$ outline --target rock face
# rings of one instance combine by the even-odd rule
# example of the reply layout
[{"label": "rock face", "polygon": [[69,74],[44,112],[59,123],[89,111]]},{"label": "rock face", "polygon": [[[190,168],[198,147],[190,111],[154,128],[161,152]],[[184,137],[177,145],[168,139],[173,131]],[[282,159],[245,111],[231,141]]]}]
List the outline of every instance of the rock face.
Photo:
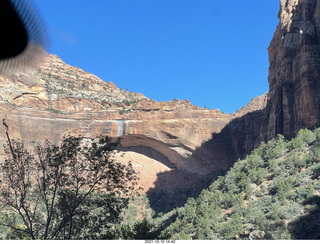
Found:
[{"label": "rock face", "polygon": [[[93,75],[64,63],[56,56],[50,55],[46,63],[37,69],[27,74],[0,78],[0,115],[6,119],[12,138],[21,138],[27,143],[32,140],[42,141],[47,139],[57,144],[64,136],[72,135],[95,136],[99,133],[122,138],[121,152],[125,156],[118,159],[124,162],[132,161],[135,168],[140,172],[141,186],[152,201],[154,209],[168,210],[173,206],[177,206],[189,197],[197,194],[220,172],[229,168],[239,158],[243,157],[263,142],[273,138],[278,134],[289,136],[306,127],[319,126],[320,105],[320,0],[281,0],[279,16],[280,21],[269,48],[269,92],[252,100],[249,104],[232,115],[223,113],[218,110],[207,110],[193,105],[188,101],[175,100],[167,102],[158,102],[148,99],[141,94],[127,92],[118,88],[111,82],[105,82]],[[0,129],[0,144],[5,142],[4,132]],[[2,147],[0,153],[3,157]]]},{"label": "rock face", "polygon": [[268,50],[269,54],[269,99],[266,111],[266,123],[264,139],[269,139],[278,134],[290,135],[305,127],[310,127],[318,125],[320,108],[320,48],[320,0],[281,0],[279,16],[280,22],[277,28]]},{"label": "rock face", "polygon": [[[180,191],[180,202],[201,190],[205,183],[209,181],[217,171],[226,169],[229,165],[223,163],[228,152],[224,150],[219,151],[219,157],[211,158],[212,153],[205,150],[198,150],[215,135],[219,135],[221,131],[231,120],[251,112],[265,107],[266,94],[252,100],[249,104],[232,115],[223,113],[218,110],[209,110],[192,105],[189,101],[176,100],[165,102],[158,102],[148,99],[141,94],[133,93],[119,89],[111,82],[104,82],[97,77],[78,68],[65,64],[61,59],[54,55],[50,55],[45,63],[37,69],[26,74],[9,77],[0,77],[0,116],[6,120],[11,138],[21,138],[27,145],[34,140],[42,142],[46,140],[57,143],[64,137],[70,135],[81,135],[90,137],[100,134],[123,138],[118,160],[125,162],[131,161],[136,169],[140,172],[140,184],[151,199],[159,199],[159,193],[168,195],[164,199],[169,199]],[[6,139],[3,128],[0,132],[0,143],[4,144]],[[0,146],[0,155],[3,161],[3,150]]]},{"label": "rock face", "polygon": [[260,104],[266,104],[266,107],[262,106],[258,106],[248,112],[245,108],[241,109],[234,114],[235,118],[231,120],[219,133],[213,133],[212,138],[201,145],[192,155],[205,155],[205,158],[201,158],[204,164],[213,165],[214,170],[222,169],[226,169],[231,166],[238,158],[242,158],[263,142],[282,134],[288,137],[296,133],[302,128],[319,126],[320,110],[320,0],[281,0],[280,5],[279,18],[280,20],[272,40],[268,49],[269,55],[269,92],[262,97],[254,100],[260,100]]},{"label": "rock face", "polygon": [[[202,109],[193,105],[188,101],[175,100],[167,102],[158,102],[148,99],[141,94],[132,93],[119,89],[111,82],[105,82],[94,76],[79,69],[63,63],[57,56],[51,55],[46,63],[37,70],[27,74],[1,79],[0,85],[1,109],[2,114],[10,128],[11,137],[21,138],[27,143],[31,140],[43,140],[47,139],[56,143],[64,136],[71,135],[93,136],[100,133],[122,138],[123,150],[127,151],[133,147],[135,151],[147,147],[157,152],[167,159],[166,164],[195,173],[207,172],[207,166],[201,166],[195,157],[189,158],[194,150],[204,142],[211,138],[212,133],[218,133],[232,117],[217,110]],[[189,157],[188,162],[184,159]]]},{"label": "rock face", "polygon": [[279,18],[280,20],[272,40],[268,49],[269,55],[269,90],[265,110],[257,109],[233,120],[224,127],[221,132],[203,145],[197,151],[206,151],[209,156],[211,162],[219,163],[223,158],[225,167],[233,164],[237,158],[241,158],[250,152],[264,141],[270,140],[280,134],[290,136],[296,133],[302,128],[319,126],[320,110],[320,0],[281,0],[280,5]]}]

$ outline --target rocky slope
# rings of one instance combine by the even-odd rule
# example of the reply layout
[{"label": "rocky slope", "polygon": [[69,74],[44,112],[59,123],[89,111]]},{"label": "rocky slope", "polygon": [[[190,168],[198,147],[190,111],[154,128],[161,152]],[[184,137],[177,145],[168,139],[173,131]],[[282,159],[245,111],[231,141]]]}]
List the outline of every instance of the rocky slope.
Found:
[{"label": "rocky slope", "polygon": [[[144,95],[121,90],[112,83],[103,81],[97,77],[78,68],[66,64],[58,57],[54,55],[49,55],[45,63],[32,72],[8,77],[0,77],[0,115],[9,126],[9,133],[12,138],[20,138],[28,145],[30,141],[43,141],[48,140],[56,144],[64,137],[70,135],[94,136],[100,134],[122,138],[122,147],[118,159],[124,162],[131,161],[136,169],[140,172],[140,185],[144,188],[144,192],[151,191],[152,195],[162,191],[169,191],[171,195],[178,189],[197,188],[191,185],[196,184],[201,191],[202,185],[197,183],[212,172],[226,168],[221,155],[221,162],[216,163],[207,158],[206,152],[196,152],[205,142],[211,139],[213,134],[218,134],[226,124],[235,118],[265,106],[266,94],[253,100],[249,104],[232,115],[223,113],[218,110],[209,110],[192,105],[189,101],[176,100],[165,102],[158,102],[148,99]],[[4,144],[6,139],[3,128],[0,132],[0,143]],[[3,150],[1,146],[0,155],[3,161]]]},{"label": "rocky slope", "polygon": [[68,65],[55,55],[49,55],[45,63],[32,72],[22,74],[9,77],[1,77],[0,92],[0,97],[1,101],[24,107],[28,106],[40,110],[52,110],[58,112],[73,112],[96,111],[112,107],[118,107],[121,105],[126,105],[135,103],[147,98],[141,94],[133,93],[119,89],[113,82],[105,82],[94,75],[84,71],[79,68]]},{"label": "rocky slope", "polygon": [[[243,160],[238,160],[227,173],[211,184],[209,188],[202,191],[198,198],[188,200],[184,207],[173,210],[166,216],[176,216],[174,222],[162,232],[160,239],[186,239],[201,240],[205,239],[256,240],[291,240],[298,239],[303,240],[310,239],[319,240],[320,212],[320,167],[319,163],[320,157],[319,151],[320,135],[320,128],[313,131],[305,129],[300,130],[295,138],[287,140],[280,136],[261,146]],[[158,227],[166,218],[157,218]]]}]

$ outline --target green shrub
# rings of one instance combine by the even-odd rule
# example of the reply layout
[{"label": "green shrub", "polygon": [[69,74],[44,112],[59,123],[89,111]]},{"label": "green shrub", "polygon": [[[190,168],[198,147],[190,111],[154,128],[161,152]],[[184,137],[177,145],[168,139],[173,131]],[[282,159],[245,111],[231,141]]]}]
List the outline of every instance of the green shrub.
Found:
[{"label": "green shrub", "polygon": [[296,203],[290,203],[284,206],[284,208],[280,213],[279,217],[282,219],[290,220],[301,213],[302,207],[300,204]]},{"label": "green shrub", "polygon": [[295,138],[291,140],[291,144],[293,149],[301,149],[304,144],[301,138]]},{"label": "green shrub", "polygon": [[235,206],[239,206],[241,207],[243,203],[244,199],[243,195],[241,194],[232,194],[226,193],[224,194],[224,198],[223,205],[225,209],[227,209]]},{"label": "green shrub", "polygon": [[316,141],[319,142],[320,142],[320,128],[318,128],[314,130],[314,133],[316,137]]},{"label": "green shrub", "polygon": [[313,160],[317,162],[320,162],[320,144],[318,143],[316,143],[311,149],[311,150],[313,153]]},{"label": "green shrub", "polygon": [[279,164],[276,160],[271,160],[271,161],[268,168],[270,173],[272,174],[272,178],[276,177],[280,175],[282,171],[281,172],[281,168]]},{"label": "green shrub", "polygon": [[252,170],[249,174],[249,176],[248,176],[251,181],[252,182],[256,184],[256,185],[260,185],[267,177],[268,173],[268,170],[265,168],[258,168],[254,170]]},{"label": "green shrub", "polygon": [[253,194],[257,197],[262,197],[263,195],[263,193],[261,189],[259,188],[255,190],[254,189]]},{"label": "green shrub", "polygon": [[306,129],[302,129],[298,132],[297,137],[298,138],[302,139],[301,140],[309,145],[313,143],[313,141],[314,143],[317,137],[310,129],[309,131],[306,127]]},{"label": "green shrub", "polygon": [[231,216],[231,220],[226,222],[221,225],[220,234],[223,238],[224,239],[230,240],[233,239],[237,239],[236,237],[244,231],[244,229],[241,217],[238,213],[236,213]]},{"label": "green shrub", "polygon": [[[290,227],[291,223],[305,217],[304,215],[315,211],[304,200],[319,194],[320,188],[320,128],[313,132],[306,129],[300,131],[291,141],[286,141],[282,135],[262,145],[243,160],[238,160],[225,176],[220,176],[207,190],[203,190],[199,197],[194,201],[189,201],[175,222],[168,229],[170,234],[167,238],[186,236],[195,239],[254,239],[254,231],[260,239],[291,239],[294,232]],[[311,217],[306,223],[314,221]]]},{"label": "green shrub", "polygon": [[268,229],[269,225],[269,222],[266,216],[263,212],[259,211],[257,211],[254,216],[253,219],[253,223],[257,226],[255,227],[259,230],[264,230],[264,231]]},{"label": "green shrub", "polygon": [[277,138],[275,138],[271,140],[266,144],[262,144],[257,151],[257,152],[265,161],[269,161],[270,160],[275,159],[283,155],[283,154],[286,150],[287,146],[287,144],[285,141],[283,136],[282,135],[278,135]]},{"label": "green shrub", "polygon": [[314,167],[313,170],[312,179],[319,179],[320,173],[320,165],[318,165]]}]

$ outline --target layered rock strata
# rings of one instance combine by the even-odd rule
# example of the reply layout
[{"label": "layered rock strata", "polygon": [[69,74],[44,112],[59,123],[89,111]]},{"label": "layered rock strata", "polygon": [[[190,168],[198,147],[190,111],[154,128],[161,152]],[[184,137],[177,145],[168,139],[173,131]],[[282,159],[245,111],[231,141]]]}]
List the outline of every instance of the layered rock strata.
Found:
[{"label": "layered rock strata", "polygon": [[[233,119],[249,112],[265,106],[266,94],[253,100],[249,104],[232,115],[223,113],[218,110],[210,110],[193,105],[188,101],[176,100],[165,102],[158,102],[151,100],[140,94],[121,90],[111,82],[102,81],[97,77],[78,68],[65,64],[61,59],[54,55],[50,55],[45,63],[34,71],[24,74],[0,78],[0,115],[9,126],[9,132],[12,139],[22,139],[28,146],[32,140],[43,142],[47,140],[57,144],[64,137],[72,135],[79,135],[90,137],[101,134],[122,138],[122,146],[118,159],[123,162],[131,161],[136,169],[140,172],[140,184],[146,193],[152,188],[158,188],[159,175],[162,176],[161,190],[170,189],[174,192],[177,187],[185,187],[186,182],[197,182],[214,171],[225,169],[223,152],[218,163],[212,163],[206,151],[197,151],[205,142],[210,140],[213,134],[218,134],[225,125]],[[0,129],[0,143],[4,144],[6,140],[4,129]],[[0,147],[0,155],[3,161],[3,147]],[[193,188],[191,183],[189,188]]]},{"label": "layered rock strata", "polygon": [[[217,172],[228,169],[239,157],[243,157],[263,142],[273,138],[279,133],[289,137],[302,128],[319,126],[320,100],[320,0],[280,0],[279,24],[269,47],[269,93],[255,99],[247,106],[230,115],[216,110],[208,110],[194,106],[188,101],[177,100],[159,103],[151,100],[142,95],[121,90],[111,82],[105,82],[93,75],[64,63],[56,56],[50,55],[46,63],[33,72],[8,78],[2,77],[0,81],[0,114],[9,125],[10,135],[14,138],[21,138],[27,143],[32,140],[48,140],[58,143],[64,136],[73,135],[95,136],[100,133],[122,138],[122,151],[124,157],[118,159],[125,162],[132,161],[136,169],[141,172],[141,184],[147,193],[157,201],[174,197],[178,190],[186,200],[199,185],[197,192]],[[0,129],[0,144],[5,142],[4,132]]]}]

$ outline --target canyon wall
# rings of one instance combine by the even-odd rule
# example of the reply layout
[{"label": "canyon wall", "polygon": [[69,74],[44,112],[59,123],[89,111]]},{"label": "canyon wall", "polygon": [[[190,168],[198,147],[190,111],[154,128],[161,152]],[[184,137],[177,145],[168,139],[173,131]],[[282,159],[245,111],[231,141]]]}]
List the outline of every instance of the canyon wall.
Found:
[{"label": "canyon wall", "polygon": [[[280,0],[279,22],[272,40],[268,49],[269,57],[269,92],[262,97],[264,106],[259,106],[249,111],[242,109],[245,113],[235,116],[218,132],[213,132],[211,139],[205,142],[193,152],[192,156],[200,159],[203,165],[209,165],[213,172],[229,168],[238,158],[242,158],[262,143],[274,138],[280,133],[289,138],[303,128],[313,128],[319,126],[320,106],[320,0]],[[162,189],[162,184],[168,178],[161,174],[156,183],[157,189]]]},{"label": "canyon wall", "polygon": [[262,110],[253,111],[231,121],[224,127],[220,133],[204,144],[197,151],[206,151],[209,156],[211,162],[220,162],[220,157],[224,157],[224,165],[229,166],[233,164],[237,158],[242,158],[263,142],[270,140],[280,134],[290,137],[296,133],[302,128],[311,128],[319,126],[320,105],[320,0],[280,0],[279,22],[272,40],[268,49],[269,57],[269,89],[266,107]]},{"label": "canyon wall", "polygon": [[[156,102],[138,93],[133,93],[119,89],[114,83],[103,81],[97,77],[78,68],[68,65],[55,55],[49,55],[45,63],[31,72],[9,77],[0,77],[0,116],[9,127],[9,134],[12,139],[20,139],[28,146],[33,141],[59,143],[63,137],[81,135],[87,137],[91,137],[101,134],[122,138],[122,144],[116,159],[126,164],[130,161],[139,173],[140,185],[149,196],[159,199],[158,193],[166,192],[170,195],[162,199],[169,199],[183,191],[184,196],[177,202],[182,202],[195,193],[200,191],[210,180],[209,176],[227,168],[230,164],[225,164],[226,159],[229,155],[226,150],[221,150],[218,157],[210,158],[212,153],[205,150],[198,150],[207,142],[220,133],[227,124],[234,119],[256,110],[263,109],[266,104],[267,94],[253,99],[250,103],[233,114],[227,114],[217,110],[211,110],[192,105],[189,101],[176,100],[165,102]],[[3,127],[0,131],[0,144],[6,144],[6,136]],[[0,147],[0,160],[4,160],[3,147]]]},{"label": "canyon wall", "polygon": [[[318,126],[320,109],[320,0],[281,0],[279,15],[280,20],[268,49],[269,55],[269,92],[252,100],[248,105],[233,114],[225,114],[218,110],[210,110],[192,105],[189,101],[175,100],[167,102],[157,102],[147,98],[141,94],[120,90],[114,83],[102,81],[97,77],[80,69],[66,64],[54,55],[49,55],[47,61],[33,72],[9,77],[0,77],[0,115],[9,126],[9,133],[12,138],[21,138],[27,145],[32,140],[42,141],[47,140],[57,143],[64,137],[71,135],[80,135],[90,137],[100,134],[123,138],[118,159],[126,164],[129,160],[140,173],[140,183],[144,191],[155,204],[154,208],[167,205],[172,200],[175,206],[199,192],[216,176],[233,165],[236,160],[243,157],[263,142],[273,138],[279,133],[289,137],[302,128]],[[0,132],[0,143],[5,144],[6,137],[3,128]],[[0,160],[3,160],[3,150],[0,146]]]},{"label": "canyon wall", "polygon": [[280,6],[279,17],[280,21],[268,49],[269,57],[269,99],[264,118],[266,123],[263,129],[263,139],[268,140],[278,134],[291,135],[295,133],[300,129],[306,127],[311,127],[319,125],[320,99],[320,31],[320,0],[280,0]]}]

